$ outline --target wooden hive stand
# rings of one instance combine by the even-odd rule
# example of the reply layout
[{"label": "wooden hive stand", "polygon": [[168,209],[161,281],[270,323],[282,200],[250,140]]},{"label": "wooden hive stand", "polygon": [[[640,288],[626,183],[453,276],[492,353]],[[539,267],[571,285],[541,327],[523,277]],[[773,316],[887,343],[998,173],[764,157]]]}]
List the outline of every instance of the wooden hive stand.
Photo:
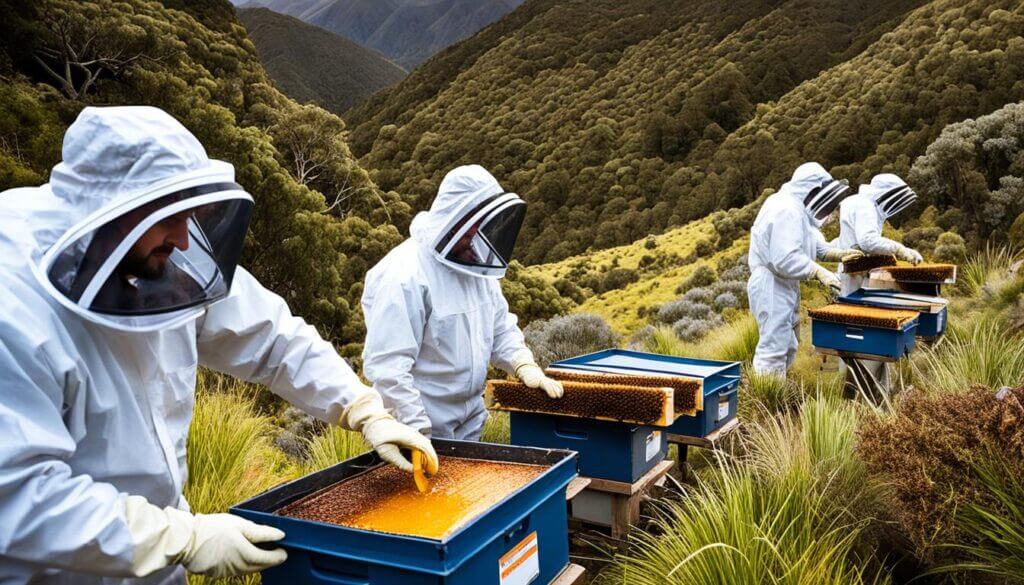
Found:
[{"label": "wooden hive stand", "polygon": [[677,448],[677,456],[681,478],[685,481],[690,466],[687,461],[689,447],[696,447],[714,450],[719,450],[723,440],[740,426],[739,418],[735,418],[705,437],[696,437],[674,434],[668,434],[666,438],[669,444],[675,444]]},{"label": "wooden hive stand", "polygon": [[[634,483],[628,483],[596,478],[584,478],[590,483],[580,488],[572,501],[573,519],[581,524],[609,527],[612,539],[623,539],[640,520],[640,503],[647,491],[653,486],[662,482],[674,465],[674,461],[666,460],[659,463]],[[570,490],[574,487],[570,483]]]}]

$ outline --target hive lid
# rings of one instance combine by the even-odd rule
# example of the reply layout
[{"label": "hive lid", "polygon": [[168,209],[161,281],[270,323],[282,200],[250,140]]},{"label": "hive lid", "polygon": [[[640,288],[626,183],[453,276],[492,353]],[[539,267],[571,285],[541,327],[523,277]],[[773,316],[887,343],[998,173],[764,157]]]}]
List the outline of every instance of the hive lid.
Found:
[{"label": "hive lid", "polygon": [[815,320],[847,325],[897,330],[918,319],[919,312],[907,310],[878,308],[869,306],[837,303],[814,309],[808,311],[810,317]]}]

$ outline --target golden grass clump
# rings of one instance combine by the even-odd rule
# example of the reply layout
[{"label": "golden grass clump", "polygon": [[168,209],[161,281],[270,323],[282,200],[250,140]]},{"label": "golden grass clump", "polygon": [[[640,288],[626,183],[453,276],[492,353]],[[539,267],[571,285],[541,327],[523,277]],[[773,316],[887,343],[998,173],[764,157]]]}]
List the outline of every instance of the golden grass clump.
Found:
[{"label": "golden grass clump", "polygon": [[914,311],[887,309],[855,305],[839,304],[832,304],[820,308],[810,309],[808,313],[812,319],[840,324],[891,329],[900,329],[907,323],[919,317],[918,312]]}]

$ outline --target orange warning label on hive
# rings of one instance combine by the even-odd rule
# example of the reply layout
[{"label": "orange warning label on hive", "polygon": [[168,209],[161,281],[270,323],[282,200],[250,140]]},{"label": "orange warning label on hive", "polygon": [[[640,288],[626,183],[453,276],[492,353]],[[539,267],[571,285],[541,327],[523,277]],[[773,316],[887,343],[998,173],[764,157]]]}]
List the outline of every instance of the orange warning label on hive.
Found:
[{"label": "orange warning label on hive", "polygon": [[432,479],[429,491],[422,493],[418,491],[410,475],[392,466],[381,466],[327,488],[278,511],[280,515],[382,532],[439,539],[453,532],[544,472],[545,466],[530,465],[460,458],[441,457],[439,473]]}]

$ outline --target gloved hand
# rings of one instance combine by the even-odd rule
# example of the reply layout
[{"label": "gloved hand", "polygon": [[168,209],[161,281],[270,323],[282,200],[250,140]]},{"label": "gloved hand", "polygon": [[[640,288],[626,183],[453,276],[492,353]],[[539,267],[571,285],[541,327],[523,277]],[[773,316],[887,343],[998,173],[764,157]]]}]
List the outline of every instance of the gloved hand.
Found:
[{"label": "gloved hand", "polygon": [[551,398],[561,398],[564,393],[564,388],[560,382],[546,376],[542,369],[536,364],[531,354],[527,355],[528,351],[517,354],[512,360],[512,366],[517,377],[529,388],[540,388]]},{"label": "gloved hand", "polygon": [[898,259],[906,261],[914,265],[919,264],[924,260],[920,253],[906,246],[901,246],[894,252]]},{"label": "gloved hand", "polygon": [[381,396],[368,387],[367,392],[355,399],[344,412],[339,422],[343,427],[362,433],[366,440],[380,456],[383,460],[407,472],[413,472],[413,464],[400,452],[400,448],[422,451],[427,458],[428,468],[436,469],[438,465],[438,458],[428,438],[413,428],[398,422],[384,409]]},{"label": "gloved hand", "polygon": [[159,508],[140,496],[128,496],[125,501],[125,515],[134,546],[132,569],[134,576],[142,577],[179,562],[190,572],[221,578],[260,571],[284,562],[288,556],[283,549],[265,550],[255,544],[279,541],[285,534],[276,528],[257,524],[230,514],[193,514],[171,507]]},{"label": "gloved hand", "polygon": [[838,277],[832,272],[819,265],[815,265],[815,270],[813,276],[823,285],[837,293],[841,290],[841,283]]},{"label": "gloved hand", "polygon": [[863,256],[864,254],[862,251],[854,249],[833,248],[825,252],[823,259],[828,262],[839,262]]}]

